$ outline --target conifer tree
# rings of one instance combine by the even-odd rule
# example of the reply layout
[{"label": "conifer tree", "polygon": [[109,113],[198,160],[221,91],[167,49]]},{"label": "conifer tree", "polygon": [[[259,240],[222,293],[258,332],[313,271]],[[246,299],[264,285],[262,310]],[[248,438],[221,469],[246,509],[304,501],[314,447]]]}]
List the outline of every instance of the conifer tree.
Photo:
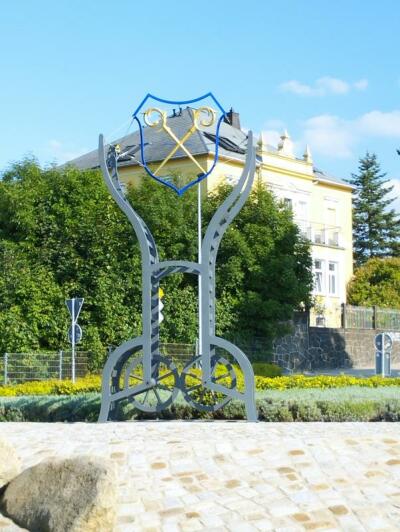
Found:
[{"label": "conifer tree", "polygon": [[400,220],[394,209],[389,209],[390,204],[395,201],[387,196],[393,190],[393,186],[384,186],[389,181],[385,178],[386,174],[381,171],[380,165],[375,154],[367,152],[365,157],[359,159],[359,174],[352,174],[352,178],[347,181],[355,187],[353,194],[353,232],[354,254],[356,264],[360,265],[366,262],[369,258],[378,257],[395,256],[399,254],[400,229]]}]

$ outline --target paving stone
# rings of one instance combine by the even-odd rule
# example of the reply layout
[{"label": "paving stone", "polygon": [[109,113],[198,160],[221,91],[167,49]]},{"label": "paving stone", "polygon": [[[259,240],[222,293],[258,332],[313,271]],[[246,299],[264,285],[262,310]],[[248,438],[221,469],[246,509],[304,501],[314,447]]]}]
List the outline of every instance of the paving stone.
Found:
[{"label": "paving stone", "polygon": [[[117,471],[118,484],[117,532],[234,531],[266,531],[289,532],[311,530],[344,530],[348,531],[381,530],[398,530],[400,521],[400,462],[399,425],[394,423],[272,423],[181,422],[143,423],[76,424],[1,423],[1,436],[14,447],[25,469],[50,457],[59,458],[85,454],[113,460]],[[0,532],[15,532],[19,528],[0,517]]]}]

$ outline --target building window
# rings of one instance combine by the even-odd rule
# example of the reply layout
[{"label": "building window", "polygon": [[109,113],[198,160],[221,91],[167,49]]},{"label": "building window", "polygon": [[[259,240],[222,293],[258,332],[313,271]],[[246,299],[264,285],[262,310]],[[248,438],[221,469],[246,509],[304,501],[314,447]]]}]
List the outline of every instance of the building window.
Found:
[{"label": "building window", "polygon": [[308,218],[308,203],[305,201],[301,200],[297,202],[296,211],[296,217],[300,220],[305,222]]},{"label": "building window", "polygon": [[291,198],[286,198],[286,196],[283,200],[285,206],[290,209],[293,210],[293,202]]},{"label": "building window", "polygon": [[337,222],[337,215],[336,208],[334,207],[329,206],[326,210],[326,221],[327,225],[329,225],[333,227],[336,226]]},{"label": "building window", "polygon": [[336,262],[329,262],[328,265],[328,289],[329,295],[338,295],[338,263]]},{"label": "building window", "polygon": [[324,261],[319,259],[315,259],[314,262],[314,286],[315,292],[320,294],[324,293],[325,289],[324,282]]}]

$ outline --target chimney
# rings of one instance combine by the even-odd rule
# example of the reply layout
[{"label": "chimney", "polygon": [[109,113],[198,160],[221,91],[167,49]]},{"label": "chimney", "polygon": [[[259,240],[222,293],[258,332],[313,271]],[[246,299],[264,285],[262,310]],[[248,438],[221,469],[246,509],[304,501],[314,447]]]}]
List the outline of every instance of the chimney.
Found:
[{"label": "chimney", "polygon": [[229,124],[233,127],[240,130],[241,129],[240,124],[240,120],[239,113],[233,111],[233,107],[227,113],[224,119],[224,122]]}]

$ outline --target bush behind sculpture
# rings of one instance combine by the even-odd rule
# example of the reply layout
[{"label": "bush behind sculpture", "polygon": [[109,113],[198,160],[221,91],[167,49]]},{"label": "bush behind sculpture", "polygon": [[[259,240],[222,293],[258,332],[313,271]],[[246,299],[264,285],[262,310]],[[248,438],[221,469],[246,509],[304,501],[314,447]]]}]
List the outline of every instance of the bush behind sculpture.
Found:
[{"label": "bush behind sculpture", "polygon": [[[75,296],[86,297],[80,319],[84,334],[81,349],[95,353],[90,362],[92,369],[100,368],[104,361],[106,346],[118,344],[141,333],[141,270],[139,249],[132,229],[109,195],[98,171],[69,168],[41,168],[31,159],[12,165],[0,182],[0,353],[67,349],[66,330],[70,321],[64,302],[65,298]],[[217,262],[217,334],[247,338],[258,336],[271,338],[285,328],[282,324],[301,303],[308,304],[312,281],[309,245],[300,235],[289,211],[275,201],[263,186],[258,185],[222,241]],[[129,199],[148,224],[155,237],[161,258],[197,260],[196,191],[189,191],[180,199],[171,191],[146,177],[139,187],[129,189]],[[197,333],[197,278],[178,274],[163,280],[165,308],[161,334],[163,342],[193,343]],[[203,203],[204,227],[228,192],[225,186]]]},{"label": "bush behind sculpture", "polygon": [[348,287],[348,303],[356,305],[386,307],[400,309],[400,257],[391,257],[387,258],[374,258],[369,260],[362,266],[356,270],[353,278]]}]

